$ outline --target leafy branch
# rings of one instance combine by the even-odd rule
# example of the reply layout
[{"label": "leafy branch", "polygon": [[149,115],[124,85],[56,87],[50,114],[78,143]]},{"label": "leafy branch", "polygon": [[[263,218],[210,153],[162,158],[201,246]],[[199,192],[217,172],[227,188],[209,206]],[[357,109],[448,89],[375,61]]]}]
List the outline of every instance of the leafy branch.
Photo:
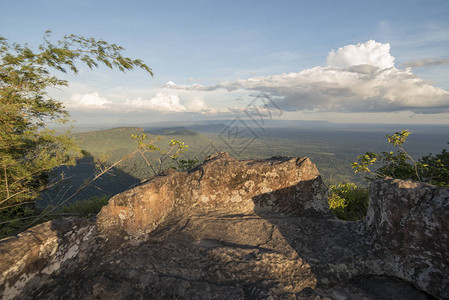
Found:
[{"label": "leafy branch", "polygon": [[[379,153],[367,152],[363,155],[358,156],[358,161],[352,163],[352,168],[355,169],[355,173],[359,172],[363,172],[371,175],[375,178],[390,177],[402,179],[410,179],[427,182],[441,186],[449,186],[449,153],[444,148],[441,153],[434,156],[431,154],[421,157],[417,162],[405,149],[404,144],[411,133],[407,130],[403,130],[392,135],[386,135],[388,143],[399,149],[397,151],[383,152]],[[371,176],[367,179],[373,179]]]},{"label": "leafy branch", "polygon": [[78,65],[83,64],[92,69],[103,65],[111,69],[118,69],[123,72],[137,68],[141,69],[153,76],[153,72],[142,60],[129,58],[123,55],[124,48],[115,44],[110,44],[105,41],[74,35],[68,35],[56,43],[50,40],[51,32],[46,31],[42,44],[35,51],[27,44],[10,43],[6,38],[0,36],[0,223],[26,218],[37,213],[32,203],[40,193],[52,184],[49,180],[51,170],[61,165],[74,165],[80,156],[80,149],[68,133],[61,134],[47,128],[51,122],[57,125],[66,124],[71,120],[62,102],[48,94],[49,89],[68,85],[68,82],[53,75],[53,69],[65,73],[70,72],[79,73]]}]

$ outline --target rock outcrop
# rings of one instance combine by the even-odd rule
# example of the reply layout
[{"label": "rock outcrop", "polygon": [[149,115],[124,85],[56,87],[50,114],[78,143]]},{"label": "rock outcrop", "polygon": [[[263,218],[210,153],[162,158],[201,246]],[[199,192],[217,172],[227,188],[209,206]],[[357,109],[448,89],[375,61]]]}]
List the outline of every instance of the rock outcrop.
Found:
[{"label": "rock outcrop", "polygon": [[96,227],[93,222],[85,219],[65,218],[37,225],[17,236],[7,238],[0,241],[0,294],[2,299],[20,299],[40,288],[44,285],[54,281],[53,275],[58,275],[64,270],[77,270],[79,261],[85,261],[92,251],[98,247],[96,240]]},{"label": "rock outcrop", "polygon": [[370,194],[371,201],[366,220],[367,243],[378,249],[374,252],[382,253],[382,262],[377,264],[386,273],[404,279],[415,284],[421,289],[443,298],[449,298],[449,189],[436,187],[428,184],[418,182],[390,179],[375,182],[371,185]]},{"label": "rock outcrop", "polygon": [[307,158],[274,158],[266,160],[238,161],[223,152],[211,157],[199,168],[189,173],[172,171],[165,176],[156,177],[143,184],[118,195],[112,198],[108,205],[102,209],[97,219],[99,231],[106,236],[127,236],[134,239],[147,238],[150,233],[167,219],[178,220],[193,214],[252,214],[264,211],[289,213],[299,216],[330,215],[326,199],[326,188],[315,165]]},{"label": "rock outcrop", "polygon": [[370,192],[371,198],[367,219],[356,222],[346,222],[336,219],[327,209],[326,188],[314,164],[305,158],[274,158],[266,160],[237,161],[223,153],[209,158],[201,167],[189,172],[170,172],[163,176],[156,177],[112,198],[95,220],[84,220],[72,218],[57,220],[36,226],[16,237],[0,241],[0,292],[3,299],[63,298],[76,299],[146,299],[150,298],[247,299],[416,299],[449,298],[449,267],[448,250],[449,190],[415,182],[389,179],[373,183]]}]

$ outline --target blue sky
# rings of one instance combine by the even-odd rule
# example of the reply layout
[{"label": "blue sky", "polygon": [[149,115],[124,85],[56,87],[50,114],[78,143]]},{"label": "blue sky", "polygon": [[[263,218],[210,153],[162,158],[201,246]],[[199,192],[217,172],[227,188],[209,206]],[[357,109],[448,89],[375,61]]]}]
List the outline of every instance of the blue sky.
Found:
[{"label": "blue sky", "polygon": [[125,47],[127,56],[143,59],[153,70],[155,75],[153,79],[142,71],[134,71],[124,74],[104,68],[92,71],[84,67],[78,76],[62,75],[72,83],[69,88],[51,93],[64,102],[74,118],[81,124],[101,123],[110,125],[137,124],[155,121],[210,119],[231,118],[243,113],[255,93],[267,93],[284,112],[281,117],[286,119],[327,120],[335,122],[406,123],[449,123],[449,1],[159,1],[49,1],[3,1],[0,13],[0,34],[11,41],[38,46],[46,30],[52,30],[54,40],[71,33],[105,40]]}]

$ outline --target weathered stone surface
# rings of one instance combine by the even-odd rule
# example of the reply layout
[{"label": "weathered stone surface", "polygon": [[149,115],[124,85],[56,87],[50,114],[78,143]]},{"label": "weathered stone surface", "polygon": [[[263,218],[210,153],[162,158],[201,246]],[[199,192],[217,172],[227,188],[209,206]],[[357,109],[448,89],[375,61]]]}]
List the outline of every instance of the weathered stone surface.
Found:
[{"label": "weathered stone surface", "polygon": [[371,185],[370,196],[372,200],[366,219],[367,231],[369,238],[369,242],[379,248],[386,254],[384,264],[385,272],[414,283],[420,288],[436,295],[443,295],[449,299],[449,189],[436,187],[432,185],[408,180],[389,180],[375,182]]},{"label": "weathered stone surface", "polygon": [[137,239],[144,238],[168,217],[176,219],[193,213],[210,212],[220,212],[243,214],[265,211],[292,213],[296,215],[326,215],[331,216],[327,207],[326,189],[315,165],[307,158],[276,158],[264,160],[239,161],[231,157],[226,153],[220,153],[209,158],[205,163],[191,173],[171,171],[165,176],[154,177],[147,182],[114,197],[110,201],[108,206],[104,207],[98,216],[97,221],[99,231],[106,236],[117,235],[122,236],[124,231],[126,235]]},{"label": "weathered stone surface", "polygon": [[44,284],[53,280],[52,276],[56,276],[61,272],[71,268],[75,269],[78,268],[77,261],[83,261],[96,246],[95,240],[97,236],[95,222],[83,219],[65,218],[49,222],[47,222],[36,226],[19,235],[1,240],[0,243],[0,294],[3,299],[11,299],[18,295],[24,295],[40,287]]},{"label": "weathered stone surface", "polygon": [[389,180],[375,182],[370,189],[371,203],[366,221],[344,222],[333,217],[326,208],[326,189],[314,165],[307,159],[276,158],[262,161],[236,161],[223,153],[211,158],[201,167],[189,173],[171,172],[164,176],[153,178],[130,190],[114,197],[95,220],[62,219],[37,226],[20,236],[0,241],[1,294],[3,299],[65,298],[70,299],[342,299],[416,299],[449,298],[448,237],[449,190],[409,181]]}]

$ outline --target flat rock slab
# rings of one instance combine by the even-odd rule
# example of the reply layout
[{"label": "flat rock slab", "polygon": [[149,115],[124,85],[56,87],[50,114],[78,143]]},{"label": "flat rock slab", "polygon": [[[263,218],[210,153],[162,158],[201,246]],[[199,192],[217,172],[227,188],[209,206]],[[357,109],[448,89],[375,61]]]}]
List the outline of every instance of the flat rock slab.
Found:
[{"label": "flat rock slab", "polygon": [[[349,261],[355,261],[356,252],[349,252],[347,243],[351,243],[351,228],[345,223],[333,220],[324,220],[319,224],[320,230],[316,231],[307,218],[298,218],[276,213],[269,217],[277,223],[257,215],[196,215],[173,224],[164,224],[164,230],[156,231],[149,240],[136,245],[126,243],[110,252],[107,242],[87,262],[72,269],[63,271],[45,286],[27,295],[24,299],[46,298],[93,299],[298,299],[432,299],[432,297],[418,290],[410,284],[387,276],[367,277],[362,274],[353,274],[354,277],[345,280],[336,278],[337,269]],[[290,232],[302,232],[291,241],[284,236]],[[324,237],[334,236],[334,241]]]}]

